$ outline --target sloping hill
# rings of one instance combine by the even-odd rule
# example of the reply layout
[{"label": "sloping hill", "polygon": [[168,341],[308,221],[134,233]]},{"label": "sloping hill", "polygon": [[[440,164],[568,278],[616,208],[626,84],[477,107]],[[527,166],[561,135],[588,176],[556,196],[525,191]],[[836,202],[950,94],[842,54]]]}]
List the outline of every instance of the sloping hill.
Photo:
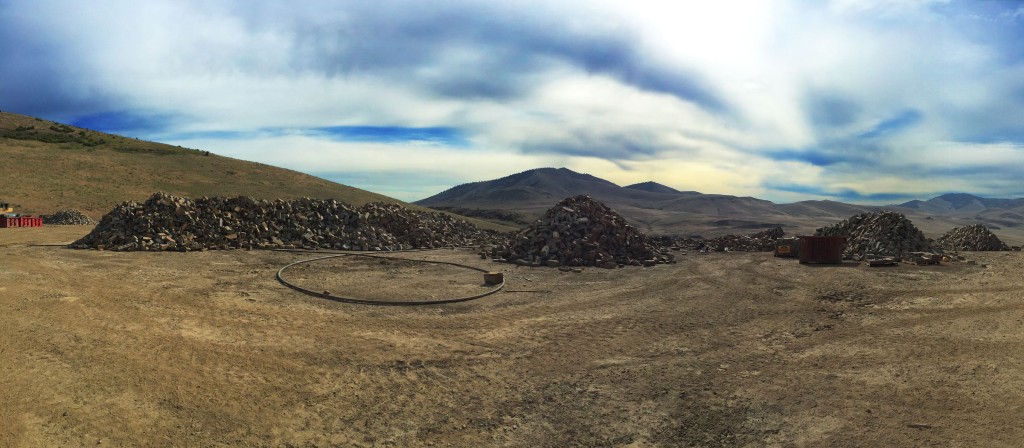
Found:
[{"label": "sloping hill", "polygon": [[659,183],[651,181],[644,182],[625,186],[624,188],[636,189],[639,190],[656,193],[670,193],[668,194],[683,193],[680,191]]},{"label": "sloping hill", "polygon": [[264,199],[330,198],[356,205],[377,201],[410,205],[389,197],[282,168],[220,156],[204,151],[189,149],[102,133],[17,114],[0,113],[0,201],[11,203],[17,212],[29,214],[48,214],[60,209],[77,208],[96,219],[125,200],[143,201],[157,191],[188,197],[245,195]]}]

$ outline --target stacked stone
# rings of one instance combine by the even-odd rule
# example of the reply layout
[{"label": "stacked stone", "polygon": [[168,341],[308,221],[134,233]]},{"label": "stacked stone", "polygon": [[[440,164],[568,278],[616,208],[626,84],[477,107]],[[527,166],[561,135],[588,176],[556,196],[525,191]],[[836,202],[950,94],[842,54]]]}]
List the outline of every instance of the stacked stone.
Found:
[{"label": "stacked stone", "polygon": [[76,209],[67,209],[58,211],[50,215],[43,217],[43,223],[50,225],[95,225],[96,221],[91,219],[81,211]]},{"label": "stacked stone", "polygon": [[650,265],[673,262],[673,256],[661,249],[645,235],[626,222],[624,218],[600,202],[585,196],[574,196],[560,202],[544,214],[542,218],[512,237],[508,245],[494,248],[491,255],[502,260],[522,265],[558,267],[563,266],[592,266],[611,268],[626,265]]},{"label": "stacked stone", "polygon": [[497,232],[481,230],[467,222],[444,214],[414,211],[395,204],[371,203],[358,208],[335,200],[302,199],[294,200],[257,200],[250,197],[189,199],[158,193],[143,203],[125,202],[104,216],[93,232],[70,245],[74,248],[92,248],[122,251],[189,251],[213,249],[290,248],[360,250],[397,250],[487,244],[504,241],[504,237]]},{"label": "stacked stone", "polygon": [[736,236],[738,235],[728,235],[712,238],[705,241],[705,243],[710,249],[718,251],[725,251],[762,252],[775,250],[777,240],[785,235],[781,227],[777,227],[750,235]]},{"label": "stacked stone", "polygon": [[498,209],[480,209],[460,207],[433,206],[432,209],[440,211],[445,211],[468,217],[489,220],[493,220],[504,221],[527,226],[530,222],[526,217],[521,214],[516,212]]},{"label": "stacked stone", "polygon": [[951,230],[937,239],[936,244],[944,250],[957,251],[1009,251],[1010,247],[1003,242],[986,227],[980,224],[958,227]]},{"label": "stacked stone", "polygon": [[817,229],[815,236],[847,236],[843,258],[860,261],[882,257],[909,258],[911,252],[940,252],[909,219],[899,213],[891,211],[856,215],[837,224]]},{"label": "stacked stone", "polygon": [[660,237],[656,240],[662,245],[675,250],[683,249],[688,250],[697,250],[703,246],[716,251],[723,251],[762,252],[775,250],[778,239],[783,237],[785,233],[781,227],[777,227],[750,235],[728,235],[705,239],[688,237],[682,238]]}]

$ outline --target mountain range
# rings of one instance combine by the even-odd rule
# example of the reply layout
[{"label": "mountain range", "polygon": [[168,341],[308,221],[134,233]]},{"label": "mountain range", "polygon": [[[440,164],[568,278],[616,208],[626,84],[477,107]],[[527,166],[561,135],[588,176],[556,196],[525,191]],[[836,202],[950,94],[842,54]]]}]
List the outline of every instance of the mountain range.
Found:
[{"label": "mountain range", "polygon": [[540,216],[547,209],[568,196],[586,194],[606,203],[643,231],[654,234],[711,236],[750,233],[780,225],[789,234],[802,234],[860,213],[888,209],[906,214],[929,237],[937,237],[955,226],[983,223],[1010,244],[1024,243],[1024,199],[997,199],[957,193],[882,207],[827,201],[802,201],[783,205],[756,198],[678,190],[653,181],[621,186],[604,179],[565,168],[538,168],[492,180],[460,185],[412,204],[382,195],[282,168],[215,155],[208,152],[103,133],[18,114],[0,113],[0,164],[5,174],[0,202],[11,202],[19,213],[42,214],[77,207],[96,219],[124,200],[142,201],[157,190],[188,197],[245,195],[261,198],[331,198],[358,205],[371,201],[392,202],[415,208],[426,207],[437,208],[481,219],[470,219],[479,225],[500,230],[512,230]]},{"label": "mountain range", "polygon": [[605,202],[646,233],[661,234],[714,236],[729,233],[751,233],[765,228],[780,226],[789,234],[808,233],[819,227],[845,219],[856,214],[887,209],[905,214],[930,237],[936,237],[956,226],[981,223],[1013,241],[1024,240],[1024,199],[994,199],[959,193],[942,195],[928,200],[919,200],[885,206],[858,205],[826,200],[818,200],[781,204],[755,198],[677,190],[653,181],[624,186],[587,174],[579,173],[566,168],[539,168],[492,180],[463,184],[416,202],[422,206],[488,210],[499,210],[521,214],[529,218],[536,218],[555,203],[568,196],[583,194]]}]

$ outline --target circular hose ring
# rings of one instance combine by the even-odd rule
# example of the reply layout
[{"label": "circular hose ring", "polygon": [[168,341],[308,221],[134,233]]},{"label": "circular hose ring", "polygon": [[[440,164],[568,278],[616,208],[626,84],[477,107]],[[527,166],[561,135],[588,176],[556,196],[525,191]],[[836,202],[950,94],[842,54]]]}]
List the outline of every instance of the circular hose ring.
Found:
[{"label": "circular hose ring", "polygon": [[357,253],[337,253],[331,255],[293,262],[279,269],[276,275],[277,280],[285,286],[308,295],[339,302],[371,305],[390,306],[410,306],[443,304],[463,302],[481,298],[496,293],[504,287],[504,281],[489,291],[471,296],[436,300],[410,301],[385,301],[355,298],[314,291],[289,282],[283,276],[284,271],[293,266],[320,260],[348,256],[355,256],[371,258],[387,259],[432,264],[448,265],[487,273],[487,270],[457,263],[439,261],[419,260],[395,257],[388,257]]}]

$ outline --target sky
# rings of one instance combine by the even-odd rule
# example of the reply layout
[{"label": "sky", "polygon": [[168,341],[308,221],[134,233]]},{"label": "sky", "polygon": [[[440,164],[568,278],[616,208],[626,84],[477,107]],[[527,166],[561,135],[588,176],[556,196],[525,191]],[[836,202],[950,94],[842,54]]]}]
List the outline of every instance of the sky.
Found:
[{"label": "sky", "polygon": [[122,135],[206,150],[217,154],[289,168],[405,200],[419,200],[461,183],[493,179],[534,168],[565,167],[625,185],[651,180],[679,189],[764,198],[783,203],[817,198],[868,204],[889,204],[959,191],[991,197],[1024,197],[1024,1],[976,0],[526,1],[320,1],[122,1],[0,0],[0,109]]}]

